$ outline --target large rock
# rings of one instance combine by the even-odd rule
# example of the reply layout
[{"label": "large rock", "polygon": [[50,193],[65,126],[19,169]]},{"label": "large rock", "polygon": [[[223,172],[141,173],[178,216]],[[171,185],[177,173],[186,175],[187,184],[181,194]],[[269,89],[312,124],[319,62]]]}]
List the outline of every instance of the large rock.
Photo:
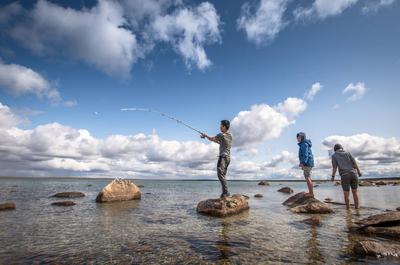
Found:
[{"label": "large rock", "polygon": [[371,226],[389,226],[400,225],[400,212],[398,211],[391,211],[393,212],[388,212],[380,214],[370,216],[364,219],[354,222],[358,225],[362,227]]},{"label": "large rock", "polygon": [[10,203],[10,202],[8,203],[1,203],[0,206],[0,211],[15,210],[16,208],[16,207],[15,203]]},{"label": "large rock", "polygon": [[331,213],[333,212],[331,208],[326,204],[303,192],[301,192],[292,196],[286,200],[283,204],[291,208],[291,211],[295,213],[321,213],[319,214]]},{"label": "large rock", "polygon": [[139,188],[130,180],[126,180],[116,179],[111,182],[100,191],[96,199],[96,202],[102,203],[106,202],[125,201],[139,199],[141,198],[141,193]]},{"label": "large rock", "polygon": [[379,258],[382,257],[394,257],[399,258],[400,256],[400,247],[396,245],[393,245],[385,243],[379,243],[374,241],[366,240],[365,241],[357,242],[355,246],[354,245],[354,250],[355,254],[360,255],[367,256],[371,256]]},{"label": "large rock", "polygon": [[279,192],[290,194],[293,193],[293,189],[289,187],[284,187],[280,189],[277,191]]},{"label": "large rock", "polygon": [[85,195],[84,193],[80,192],[73,191],[71,192],[62,192],[54,194],[52,197],[63,198],[73,198],[84,197]]},{"label": "large rock", "polygon": [[269,186],[270,185],[269,182],[265,181],[267,180],[263,180],[259,182],[258,185],[264,185]]},{"label": "large rock", "polygon": [[396,239],[400,239],[400,211],[394,211],[370,216],[354,223],[359,226],[354,230],[356,231],[364,233],[368,235],[372,235]]},{"label": "large rock", "polygon": [[244,195],[237,194],[219,199],[210,199],[204,200],[199,202],[197,206],[197,212],[203,214],[218,217],[223,217],[237,214],[244,211],[249,209],[248,199],[250,198]]}]

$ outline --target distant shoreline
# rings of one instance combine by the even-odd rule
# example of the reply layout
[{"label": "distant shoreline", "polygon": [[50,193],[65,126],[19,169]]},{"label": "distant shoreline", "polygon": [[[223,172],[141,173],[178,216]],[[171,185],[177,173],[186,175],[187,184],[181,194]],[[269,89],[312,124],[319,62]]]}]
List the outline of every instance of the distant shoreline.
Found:
[{"label": "distant shoreline", "polygon": [[[0,180],[7,179],[7,180],[14,179],[26,179],[31,180],[29,179],[48,180],[77,180],[98,181],[111,180],[115,178],[109,178],[101,177],[97,178],[79,177],[32,177],[10,176],[0,176]],[[305,182],[305,179],[274,179],[262,178],[260,179],[251,180],[239,179],[228,179],[229,182],[258,182],[264,180],[270,182]],[[125,178],[134,181],[183,181],[187,182],[194,181],[220,181],[217,179],[146,179],[140,178],[134,179],[136,178]],[[400,177],[376,178],[365,178],[361,177],[360,180],[381,181],[387,181],[400,180]],[[313,179],[314,182],[331,182],[331,179]],[[339,182],[340,178],[339,177],[334,180]]]}]

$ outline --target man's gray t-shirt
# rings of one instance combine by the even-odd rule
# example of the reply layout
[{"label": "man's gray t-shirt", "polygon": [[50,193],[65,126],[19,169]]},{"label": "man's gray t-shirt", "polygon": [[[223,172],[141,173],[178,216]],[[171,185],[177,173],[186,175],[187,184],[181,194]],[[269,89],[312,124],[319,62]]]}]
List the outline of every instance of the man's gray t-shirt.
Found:
[{"label": "man's gray t-shirt", "polygon": [[228,132],[224,133],[218,133],[220,134],[216,135],[216,139],[220,146],[219,147],[219,156],[230,156],[230,151],[232,143],[232,135]]},{"label": "man's gray t-shirt", "polygon": [[355,171],[356,162],[352,155],[349,153],[343,150],[337,150],[332,156],[332,165],[339,168],[339,173],[342,177],[342,175],[346,175],[348,173],[354,173]]}]

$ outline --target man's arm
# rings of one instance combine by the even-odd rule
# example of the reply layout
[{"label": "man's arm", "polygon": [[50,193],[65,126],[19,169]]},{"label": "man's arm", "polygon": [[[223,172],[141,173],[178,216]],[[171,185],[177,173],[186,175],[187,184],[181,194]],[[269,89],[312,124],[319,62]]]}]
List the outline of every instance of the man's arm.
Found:
[{"label": "man's arm", "polygon": [[337,166],[338,168],[336,160],[333,156],[332,158],[332,176],[331,181],[334,181],[337,170]]},{"label": "man's arm", "polygon": [[219,143],[217,137],[215,136],[211,137],[204,133],[202,133],[200,137],[204,139],[205,138],[209,140],[210,141],[217,143]]},{"label": "man's arm", "polygon": [[363,176],[362,175],[358,165],[356,161],[352,155],[350,153],[350,157],[353,163],[354,167],[356,170],[359,177]]}]

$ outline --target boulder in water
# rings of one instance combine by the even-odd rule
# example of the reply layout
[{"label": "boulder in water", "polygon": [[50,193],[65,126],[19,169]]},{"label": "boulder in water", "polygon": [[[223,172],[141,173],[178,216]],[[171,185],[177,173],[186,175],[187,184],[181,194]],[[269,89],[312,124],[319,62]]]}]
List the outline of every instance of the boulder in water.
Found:
[{"label": "boulder in water", "polygon": [[51,205],[56,206],[71,206],[76,205],[76,203],[72,201],[58,201],[51,203]]},{"label": "boulder in water", "polygon": [[258,198],[262,198],[264,196],[261,194],[255,194],[254,197]]},{"label": "boulder in water", "polygon": [[125,201],[139,199],[141,198],[141,193],[139,188],[130,180],[126,180],[116,179],[111,182],[100,191],[96,199],[96,202],[102,203],[106,202]]},{"label": "boulder in water", "polygon": [[199,213],[216,217],[224,217],[234,215],[242,212],[249,209],[248,201],[249,197],[244,195],[237,194],[230,196],[218,199],[210,199],[204,200],[199,202],[197,206],[197,212]]},{"label": "boulder in water", "polygon": [[397,207],[396,210],[399,211],[400,211],[400,207]]},{"label": "boulder in water", "polygon": [[259,182],[258,185],[262,185],[269,186],[270,185],[269,182],[265,181],[267,180],[263,180]]},{"label": "boulder in water", "polygon": [[371,235],[379,236],[389,238],[400,239],[400,211],[394,211],[370,216],[366,218],[354,223],[359,227],[353,230],[360,232]]},{"label": "boulder in water", "polygon": [[374,183],[379,186],[386,185],[388,184],[384,181],[378,181]]},{"label": "boulder in water", "polygon": [[0,203],[0,211],[15,210],[16,208],[16,207],[15,203],[7,202],[9,203]]},{"label": "boulder in water", "polygon": [[279,192],[290,194],[293,193],[293,189],[289,187],[284,187],[280,189],[277,191]]},{"label": "boulder in water", "polygon": [[295,213],[321,213],[319,214],[331,213],[333,212],[331,208],[326,204],[303,192],[301,192],[292,196],[286,200],[283,204],[291,208],[291,211]]},{"label": "boulder in water", "polygon": [[51,197],[62,198],[73,198],[84,197],[85,195],[85,194],[81,192],[77,192],[74,191],[70,192],[63,192],[57,193]]},{"label": "boulder in water", "polygon": [[356,243],[354,247],[354,253],[358,255],[368,256],[372,256],[377,258],[386,257],[394,257],[399,258],[400,256],[400,247],[395,245],[393,245],[386,243],[379,243],[374,241],[368,240],[364,240],[366,241],[361,241]]}]

